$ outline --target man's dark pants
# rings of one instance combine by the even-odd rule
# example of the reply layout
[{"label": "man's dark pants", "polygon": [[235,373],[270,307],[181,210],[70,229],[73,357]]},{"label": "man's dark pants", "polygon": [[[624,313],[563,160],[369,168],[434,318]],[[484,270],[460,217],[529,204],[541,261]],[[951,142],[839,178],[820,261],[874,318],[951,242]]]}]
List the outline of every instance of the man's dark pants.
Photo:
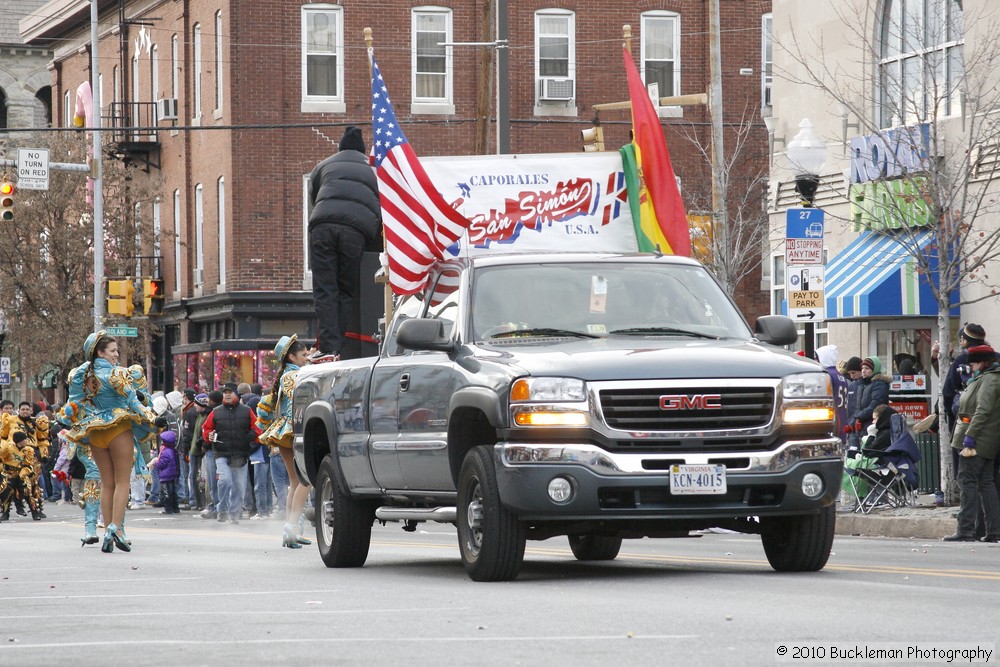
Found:
[{"label": "man's dark pants", "polygon": [[316,225],[309,234],[314,303],[318,321],[318,331],[317,348],[322,352],[339,353],[342,349],[344,328],[349,320],[351,309],[358,297],[360,288],[360,265],[366,242],[364,235],[352,227],[333,223]]},{"label": "man's dark pants", "polygon": [[977,517],[981,508],[985,514],[985,533],[991,535],[1000,535],[1000,506],[994,481],[994,460],[977,456],[960,458],[958,478],[962,496],[958,519],[958,533],[967,536],[975,536]]}]

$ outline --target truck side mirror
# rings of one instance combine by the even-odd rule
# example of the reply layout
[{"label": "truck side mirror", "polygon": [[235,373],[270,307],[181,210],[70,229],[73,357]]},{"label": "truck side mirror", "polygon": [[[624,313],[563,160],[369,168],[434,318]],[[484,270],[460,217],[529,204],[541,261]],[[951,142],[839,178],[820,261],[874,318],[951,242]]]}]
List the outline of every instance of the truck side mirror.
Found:
[{"label": "truck side mirror", "polygon": [[445,333],[445,322],[439,319],[429,318],[408,319],[399,325],[396,336],[397,345],[403,348],[415,350],[429,350],[450,352],[455,346],[449,337]]},{"label": "truck side mirror", "polygon": [[778,315],[766,315],[758,318],[756,322],[755,333],[758,340],[765,343],[780,346],[794,344],[798,339],[798,331],[792,319],[786,316]]}]

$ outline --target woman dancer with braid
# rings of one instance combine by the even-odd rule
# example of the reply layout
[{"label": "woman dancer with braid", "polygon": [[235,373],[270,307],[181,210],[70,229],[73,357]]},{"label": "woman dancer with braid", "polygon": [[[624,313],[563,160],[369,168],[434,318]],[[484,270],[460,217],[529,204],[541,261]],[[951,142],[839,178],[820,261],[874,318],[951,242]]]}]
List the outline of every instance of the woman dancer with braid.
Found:
[{"label": "woman dancer with braid", "polygon": [[117,365],[119,354],[117,341],[102,330],[88,336],[83,347],[87,361],[72,371],[70,377],[69,399],[60,416],[60,421],[67,425],[66,438],[78,444],[88,444],[101,476],[101,512],[107,524],[101,550],[109,554],[116,547],[127,552],[132,550],[121,529],[129,496],[129,477],[133,468],[135,440],[146,436],[152,428],[153,414],[138,401],[130,372]]},{"label": "woman dancer with braid", "polygon": [[292,446],[293,438],[292,415],[292,403],[295,378],[301,366],[307,364],[309,351],[304,344],[298,341],[296,335],[281,337],[274,349],[275,356],[280,362],[278,373],[270,392],[257,405],[257,425],[262,431],[259,440],[263,446],[277,447],[288,471],[289,485],[286,507],[287,511],[286,521],[284,525],[282,545],[288,548],[297,549],[312,542],[301,536],[299,528],[300,517],[311,487],[300,483],[295,472]]}]

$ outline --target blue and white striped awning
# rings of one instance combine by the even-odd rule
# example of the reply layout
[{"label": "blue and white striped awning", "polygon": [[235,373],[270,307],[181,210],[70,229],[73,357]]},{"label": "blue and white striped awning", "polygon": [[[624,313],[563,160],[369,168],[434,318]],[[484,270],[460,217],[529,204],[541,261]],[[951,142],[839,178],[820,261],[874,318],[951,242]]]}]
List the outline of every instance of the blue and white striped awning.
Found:
[{"label": "blue and white striped awning", "polygon": [[933,240],[933,233],[929,231],[898,238],[890,234],[867,231],[863,233],[826,265],[825,276],[826,320],[843,320],[875,317],[936,316],[938,308],[928,279],[937,282],[936,256],[930,264],[934,270],[930,276],[920,274],[914,252],[918,249],[924,251]]}]

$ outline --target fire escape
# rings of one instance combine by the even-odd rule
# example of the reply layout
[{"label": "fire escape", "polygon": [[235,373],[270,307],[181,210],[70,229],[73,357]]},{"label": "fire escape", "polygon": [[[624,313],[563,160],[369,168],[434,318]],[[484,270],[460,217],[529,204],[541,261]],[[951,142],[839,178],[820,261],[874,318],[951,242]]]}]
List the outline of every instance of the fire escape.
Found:
[{"label": "fire escape", "polygon": [[[157,102],[132,101],[131,95],[136,83],[132,81],[133,74],[138,75],[129,65],[129,27],[134,25],[151,26],[150,22],[125,18],[125,0],[119,0],[119,51],[120,63],[121,99],[112,101],[107,107],[109,115],[102,116],[103,126],[107,128],[110,138],[107,148],[109,154],[117,159],[138,164],[148,173],[151,168],[159,169],[161,145],[159,141],[157,126],[160,119]],[[137,53],[141,51],[143,45],[140,39],[135,47]]]}]

